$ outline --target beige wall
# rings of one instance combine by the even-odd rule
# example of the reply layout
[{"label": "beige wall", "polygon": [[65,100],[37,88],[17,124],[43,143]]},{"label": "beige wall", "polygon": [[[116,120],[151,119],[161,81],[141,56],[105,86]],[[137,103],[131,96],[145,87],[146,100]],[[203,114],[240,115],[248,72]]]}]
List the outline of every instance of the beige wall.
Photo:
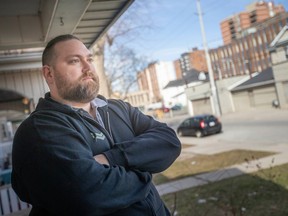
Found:
[{"label": "beige wall", "polygon": [[[218,91],[219,101],[221,109],[222,114],[234,112],[235,110],[235,105],[230,91],[233,87],[234,84],[235,86],[240,81],[246,78],[248,76],[236,76],[238,77],[233,77],[216,81],[216,86]],[[194,104],[194,101],[206,99],[204,98],[211,98],[210,83],[208,82],[200,85],[189,87],[189,88],[185,90],[185,92],[189,101],[192,101],[193,106],[193,110],[197,109],[197,114],[199,109],[200,110],[201,110],[201,106],[200,108],[196,108],[196,104]],[[196,101],[197,105],[202,104],[198,102],[197,102]],[[204,110],[208,110],[204,107],[203,108]]]},{"label": "beige wall", "polygon": [[276,99],[277,99],[275,84],[270,84],[268,85],[259,87],[247,90],[238,91],[232,93],[235,106],[235,111],[239,112],[254,109],[260,109],[264,108],[266,109],[273,108],[272,105],[272,101]]},{"label": "beige wall", "polygon": [[33,100],[35,104],[38,102],[39,98],[44,96],[45,92],[49,91],[48,90],[48,87],[44,79],[40,70],[41,69],[35,69],[33,70],[22,71],[12,72],[1,72],[0,75],[0,88],[2,89],[6,89],[11,90],[17,92],[26,97]]},{"label": "beige wall", "polygon": [[273,65],[273,70],[276,87],[277,91],[278,99],[280,104],[280,108],[282,108],[287,109],[288,107],[288,60],[287,60],[283,62],[275,65]]}]

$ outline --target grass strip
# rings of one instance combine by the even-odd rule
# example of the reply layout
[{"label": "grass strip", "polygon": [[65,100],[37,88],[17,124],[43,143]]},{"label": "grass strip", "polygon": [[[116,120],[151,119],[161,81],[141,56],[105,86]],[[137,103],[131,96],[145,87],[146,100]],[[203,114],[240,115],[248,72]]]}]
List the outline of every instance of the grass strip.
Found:
[{"label": "grass strip", "polygon": [[179,179],[201,173],[213,171],[233,165],[254,160],[274,154],[273,152],[256,151],[242,150],[234,150],[220,153],[212,155],[195,155],[190,158],[184,160],[178,159],[165,171],[161,173],[154,175],[153,180],[155,184],[160,184]]},{"label": "grass strip", "polygon": [[243,216],[271,216],[284,216],[288,215],[288,210],[287,206],[288,200],[288,164],[278,166],[272,167],[268,169],[260,170],[258,172],[228,179],[191,189],[180,191],[176,193],[165,195],[162,198],[172,213],[172,215],[183,216],[211,216],[209,215],[218,216]]}]

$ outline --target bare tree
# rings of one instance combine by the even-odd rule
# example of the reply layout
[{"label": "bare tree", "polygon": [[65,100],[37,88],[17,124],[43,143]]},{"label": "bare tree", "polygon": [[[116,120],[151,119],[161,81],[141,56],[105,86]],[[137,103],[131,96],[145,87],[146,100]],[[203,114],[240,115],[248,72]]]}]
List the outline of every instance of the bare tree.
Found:
[{"label": "bare tree", "polygon": [[122,45],[120,46],[114,46],[107,50],[106,54],[109,58],[109,62],[105,62],[105,70],[107,75],[107,79],[108,87],[110,90],[110,96],[113,92],[117,92],[121,99],[125,99],[130,89],[135,89],[137,78],[137,72],[143,70],[147,66],[147,62],[145,57],[139,56],[135,53],[135,51],[128,47]]},{"label": "bare tree", "polygon": [[[129,42],[137,38],[143,29],[148,29],[152,26],[150,21],[144,13],[148,14],[148,6],[147,2],[139,1],[135,1],[131,7],[127,11],[102,38],[98,40],[97,44],[93,48],[94,57],[96,68],[100,81],[100,94],[101,94],[109,98],[113,91],[113,87],[116,86],[115,82],[122,82],[124,91],[120,92],[123,99],[135,81],[136,77],[137,69],[140,69],[146,60],[142,61],[141,60],[132,49],[128,47]],[[117,48],[110,49],[117,44]],[[105,54],[109,50],[109,55]],[[106,67],[104,67],[104,62],[106,62]],[[132,70],[134,70],[134,77],[132,71]],[[121,57],[123,61],[120,61]],[[121,77],[121,80],[118,78]]]},{"label": "bare tree", "polygon": [[95,63],[96,71],[99,77],[100,85],[100,89],[99,93],[104,96],[107,97],[109,97],[109,89],[107,83],[106,75],[104,69],[104,49],[106,41],[106,36],[104,35],[97,43],[93,48],[92,50]]}]

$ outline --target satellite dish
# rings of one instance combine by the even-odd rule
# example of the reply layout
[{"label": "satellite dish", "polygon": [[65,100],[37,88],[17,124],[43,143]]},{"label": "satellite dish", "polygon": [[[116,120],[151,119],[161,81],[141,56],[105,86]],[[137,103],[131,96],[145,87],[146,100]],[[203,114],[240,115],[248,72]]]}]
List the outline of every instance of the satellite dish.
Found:
[{"label": "satellite dish", "polygon": [[200,72],[198,76],[198,80],[202,81],[206,80],[206,74],[204,72]]}]

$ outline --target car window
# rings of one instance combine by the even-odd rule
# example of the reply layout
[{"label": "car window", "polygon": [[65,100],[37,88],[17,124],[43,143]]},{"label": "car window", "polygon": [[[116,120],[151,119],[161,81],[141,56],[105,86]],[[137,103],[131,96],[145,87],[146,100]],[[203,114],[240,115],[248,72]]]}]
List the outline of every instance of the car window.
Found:
[{"label": "car window", "polygon": [[190,122],[191,120],[190,119],[186,119],[181,125],[183,127],[185,127],[190,126]]},{"label": "car window", "polygon": [[216,118],[213,116],[209,116],[209,121],[216,121]]},{"label": "car window", "polygon": [[193,118],[191,119],[190,120],[190,124],[191,126],[195,126],[195,119]]},{"label": "car window", "polygon": [[198,117],[197,118],[193,118],[193,126],[198,126],[200,122],[202,119]]},{"label": "car window", "polygon": [[204,118],[205,122],[216,121],[216,118],[212,115],[208,116],[205,116]]}]

